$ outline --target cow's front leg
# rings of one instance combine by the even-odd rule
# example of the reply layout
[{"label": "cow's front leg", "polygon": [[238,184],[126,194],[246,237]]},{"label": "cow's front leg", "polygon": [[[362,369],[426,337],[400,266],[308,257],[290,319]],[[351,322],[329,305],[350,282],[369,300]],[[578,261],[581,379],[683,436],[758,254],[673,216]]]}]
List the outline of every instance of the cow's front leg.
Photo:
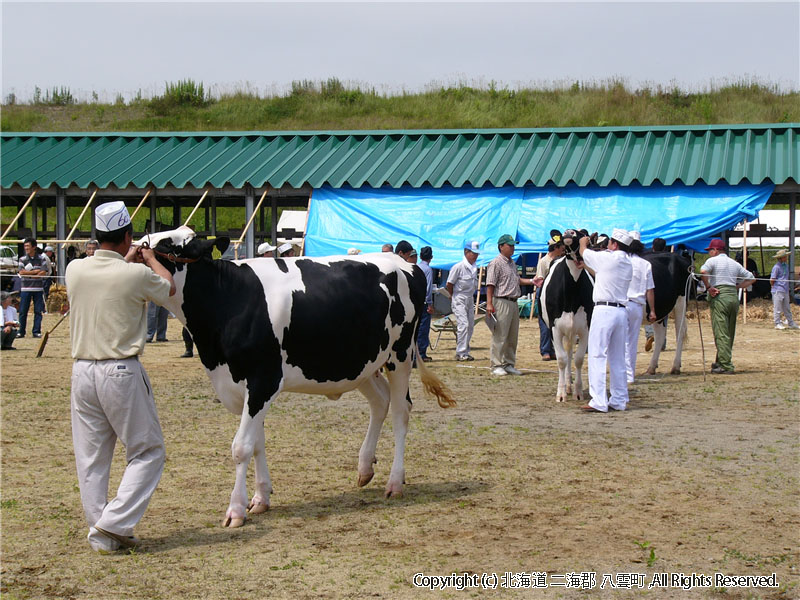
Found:
[{"label": "cow's front leg", "polygon": [[568,356],[563,344],[563,337],[560,331],[555,328],[553,330],[553,339],[554,349],[556,353],[558,370],[558,385],[557,389],[556,402],[563,402],[568,399],[569,393],[567,385],[568,379],[569,365]]},{"label": "cow's front leg", "polygon": [[392,467],[385,491],[386,497],[400,497],[403,493],[403,486],[405,482],[404,456],[406,437],[411,406],[409,394],[409,380],[411,369],[411,361],[410,357],[403,363],[397,364],[396,370],[388,372],[392,418],[395,441],[395,452]]},{"label": "cow's front leg", "polygon": [[661,351],[666,339],[666,328],[662,320],[653,323],[654,335],[654,340],[653,355],[646,373],[653,376],[656,372]]},{"label": "cow's front leg", "polygon": [[575,353],[575,399],[582,402],[583,396],[582,369],[588,346],[588,337],[585,333],[580,335],[577,347]]},{"label": "cow's front leg", "polygon": [[255,489],[254,495],[247,507],[250,515],[261,514],[267,511],[270,505],[270,495],[272,492],[272,487],[266,458],[265,447],[265,437],[264,426],[257,429],[257,438],[254,445]]},{"label": "cow's front leg", "polygon": [[390,389],[387,381],[379,370],[358,388],[367,399],[370,407],[370,420],[367,433],[360,450],[358,464],[358,486],[363,487],[371,481],[374,475],[373,464],[377,462],[375,452],[380,433],[390,405]]},{"label": "cow's front leg", "polygon": [[686,337],[688,326],[686,319],[686,297],[679,297],[672,313],[675,321],[676,339],[676,348],[671,371],[671,374],[680,374],[682,355],[682,349]]},{"label": "cow's front leg", "polygon": [[246,477],[250,460],[254,453],[255,445],[259,439],[263,440],[263,434],[265,407],[254,417],[250,417],[248,410],[248,403],[245,401],[239,428],[232,444],[232,452],[236,473],[236,479],[223,526],[233,528],[243,526],[246,519],[246,512],[248,503]]}]

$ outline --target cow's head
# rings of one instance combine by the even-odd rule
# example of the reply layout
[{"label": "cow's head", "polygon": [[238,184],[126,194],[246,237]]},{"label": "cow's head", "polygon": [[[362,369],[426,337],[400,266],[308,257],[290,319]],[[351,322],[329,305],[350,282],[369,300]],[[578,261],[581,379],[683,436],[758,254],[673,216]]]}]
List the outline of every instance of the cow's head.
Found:
[{"label": "cow's head", "polygon": [[209,240],[198,239],[193,230],[183,225],[177,229],[144,236],[136,243],[140,245],[147,243],[155,252],[160,262],[173,274],[183,269],[183,265],[194,262],[204,258],[211,259],[213,249],[217,248],[222,253],[228,248],[230,241],[229,237],[220,237]]}]

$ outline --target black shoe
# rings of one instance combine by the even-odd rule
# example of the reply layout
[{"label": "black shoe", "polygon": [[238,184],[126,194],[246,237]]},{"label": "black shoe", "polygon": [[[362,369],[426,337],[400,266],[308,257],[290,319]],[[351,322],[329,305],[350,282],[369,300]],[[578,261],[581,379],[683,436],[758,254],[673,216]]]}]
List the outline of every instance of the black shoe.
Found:
[{"label": "black shoe", "polygon": [[162,338],[160,339],[156,339],[157,342],[166,342],[170,341],[166,338]]},{"label": "black shoe", "polygon": [[26,334],[19,334],[18,332],[15,339],[22,339],[26,337]]},{"label": "black shoe", "polygon": [[151,338],[147,339],[146,338],[146,343],[152,343],[155,341]]},{"label": "black shoe", "polygon": [[711,373],[716,374],[721,374],[730,375],[734,374],[734,370],[732,369],[728,370],[722,368],[718,366],[714,368],[712,368]]},{"label": "black shoe", "polygon": [[4,347],[0,348],[2,350],[15,350],[18,349],[12,346],[2,346]]},{"label": "black shoe", "polygon": [[42,336],[42,334],[40,333],[33,333],[32,336],[34,338],[41,338]]},{"label": "black shoe", "polygon": [[423,358],[422,356],[422,361],[428,363],[433,361],[433,359],[431,357],[425,356]]},{"label": "black shoe", "polygon": [[179,358],[192,358],[193,356],[193,352],[191,351],[187,351],[183,353]]}]

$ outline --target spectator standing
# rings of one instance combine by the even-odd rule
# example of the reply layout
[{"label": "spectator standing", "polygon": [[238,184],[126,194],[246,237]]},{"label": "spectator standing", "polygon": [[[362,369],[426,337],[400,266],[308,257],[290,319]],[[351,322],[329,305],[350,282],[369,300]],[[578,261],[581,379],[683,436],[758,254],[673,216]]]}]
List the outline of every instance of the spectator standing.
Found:
[{"label": "spectator standing", "polygon": [[[138,358],[145,346],[145,321],[148,300],[162,304],[175,293],[175,286],[168,270],[158,262],[152,249],[132,246],[132,228],[128,211],[122,201],[100,204],[95,213],[100,248],[92,258],[72,262],[66,269],[66,282],[71,314],[70,323],[71,352],[73,359],[71,398],[72,430],[78,480],[85,516],[89,526],[88,542],[95,551],[104,552],[133,548],[140,543],[132,532],[143,515],[160,479],[165,461],[165,447],[150,382]],[[114,449],[118,438],[125,447],[126,465],[116,496],[108,502],[108,485]]]},{"label": "spectator standing", "polygon": [[19,325],[17,309],[12,304],[13,298],[16,293],[12,292],[2,291],[2,339],[1,346],[2,350],[15,350],[13,343],[16,337]]},{"label": "spectator standing", "polygon": [[98,240],[89,240],[86,245],[85,249],[85,253],[84,257],[92,257],[95,253],[99,246]]},{"label": "spectator standing", "polygon": [[646,303],[652,308],[647,316],[649,323],[653,323],[656,318],[654,307],[654,284],[651,264],[646,260],[642,258],[644,247],[640,241],[638,232],[633,231],[629,233],[633,239],[630,245],[631,254],[632,276],[627,292],[626,310],[627,314],[627,333],[625,345],[625,355],[627,382],[634,383],[638,343],[640,330]]},{"label": "spectator standing", "polygon": [[49,245],[44,247],[44,253],[47,257],[50,264],[50,271],[49,275],[45,280],[43,292],[44,291],[45,308],[50,289],[54,278],[56,276],[57,270],[56,260],[54,248]]},{"label": "spectator standing", "polygon": [[168,342],[166,335],[167,329],[167,323],[169,312],[166,308],[159,306],[153,302],[148,303],[147,322],[147,342],[150,343],[154,341],[161,342]]},{"label": "spectator standing", "polygon": [[478,270],[475,264],[480,252],[479,241],[469,241],[464,246],[464,258],[449,271],[446,287],[451,296],[451,308],[456,318],[457,332],[456,361],[474,361],[470,353],[470,343],[474,328],[474,298],[477,288],[477,276]]},{"label": "spectator standing", "polygon": [[[554,260],[564,255],[565,248],[560,235],[554,234],[548,241],[548,253],[540,259],[537,265],[534,281],[536,288],[536,292],[535,299],[538,306],[540,303],[540,299],[544,281],[549,273],[550,268]],[[540,335],[540,342],[539,344],[542,360],[549,361],[555,359],[555,352],[552,340],[552,332],[541,316],[541,306],[538,312],[539,315],[538,319]]]},{"label": "spectator standing", "polygon": [[[588,340],[588,370],[591,398],[588,404],[581,407],[586,412],[608,412],[609,407],[615,410],[625,410],[628,402],[625,357],[625,341],[627,330],[627,316],[625,305],[628,299],[628,290],[632,277],[632,266],[628,251],[632,239],[626,230],[614,228],[607,250],[596,251],[588,249],[589,241],[588,235],[580,238],[580,252],[586,266],[595,272],[595,281],[593,293],[594,306]],[[606,382],[606,371],[608,367],[610,386],[610,399]]]},{"label": "spectator standing", "polygon": [[274,251],[276,250],[276,246],[272,245],[268,242],[264,242],[258,246],[257,251],[257,256],[262,257],[272,258],[274,255]]},{"label": "spectator standing", "polygon": [[294,257],[296,254],[295,250],[291,243],[287,242],[277,248],[279,258],[283,258]]},{"label": "spectator standing", "polygon": [[781,319],[781,311],[790,329],[800,329],[800,327],[794,322],[791,310],[789,298],[789,274],[787,261],[789,253],[785,250],[781,248],[774,256],[778,261],[773,268],[770,275],[771,292],[773,301],[773,312],[775,328],[780,330],[786,328]]},{"label": "spectator standing", "polygon": [[388,243],[382,245],[381,253],[382,252],[389,253],[393,253],[394,251],[392,244]]},{"label": "spectator standing", "polygon": [[19,326],[18,338],[25,338],[26,332],[28,313],[32,302],[34,307],[34,318],[32,330],[32,337],[37,338],[41,337],[41,329],[42,315],[44,311],[44,294],[43,289],[46,276],[50,273],[50,266],[47,257],[39,252],[35,238],[25,238],[23,245],[25,253],[19,262],[19,274],[22,278],[21,285]]},{"label": "spectator standing", "polygon": [[420,358],[425,362],[430,362],[433,360],[427,355],[427,351],[430,344],[429,337],[431,318],[433,311],[433,299],[432,295],[433,281],[433,271],[430,266],[430,262],[433,258],[432,247],[426,246],[420,250],[420,261],[418,265],[425,275],[426,281],[426,290],[425,305],[421,317],[418,331],[417,342]]},{"label": "spectator standing", "polygon": [[492,341],[490,353],[490,365],[492,376],[521,375],[520,371],[515,368],[519,326],[519,307],[517,301],[521,294],[520,283],[528,285],[534,283],[534,279],[523,279],[518,275],[516,263],[512,259],[516,244],[514,238],[506,233],[498,239],[498,255],[488,265],[486,278],[487,292],[486,312],[488,317],[496,319],[492,334]]},{"label": "spectator standing", "polygon": [[709,303],[713,331],[717,353],[711,372],[717,374],[733,374],[732,351],[735,336],[736,322],[739,306],[738,289],[744,288],[753,283],[755,277],[741,265],[729,257],[725,252],[725,245],[722,239],[714,238],[706,249],[709,257],[701,268],[701,276],[708,292]]},{"label": "spectator standing", "polygon": [[395,247],[395,253],[402,258],[407,262],[416,264],[417,260],[417,252],[410,243],[404,240],[400,240]]}]

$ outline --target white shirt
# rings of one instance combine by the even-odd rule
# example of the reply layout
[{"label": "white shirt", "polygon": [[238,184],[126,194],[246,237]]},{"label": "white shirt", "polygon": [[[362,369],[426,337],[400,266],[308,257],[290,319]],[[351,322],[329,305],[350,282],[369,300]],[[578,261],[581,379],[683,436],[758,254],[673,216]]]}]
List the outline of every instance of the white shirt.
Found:
[{"label": "white shirt", "polygon": [[595,281],[593,295],[593,302],[614,302],[625,304],[628,298],[627,292],[632,276],[632,265],[629,256],[624,252],[619,250],[613,251],[607,250],[597,251],[586,249],[582,254],[585,264],[595,272]]},{"label": "white shirt", "polygon": [[3,309],[3,319],[2,328],[9,322],[18,323],[18,315],[17,311],[14,306],[11,305]]},{"label": "white shirt", "polygon": [[735,286],[743,280],[754,278],[753,274],[728,256],[724,254],[720,254],[707,260],[701,268],[701,273],[709,276],[709,282],[711,287],[717,287],[721,285]]},{"label": "white shirt", "polygon": [[453,295],[473,295],[477,289],[477,274],[478,268],[474,265],[469,263],[465,257],[451,269],[448,276],[447,283],[453,283]]},{"label": "white shirt", "polygon": [[654,289],[654,284],[651,264],[646,260],[637,255],[631,255],[632,273],[632,277],[627,292],[628,300],[641,305],[646,305],[646,294],[647,290]]}]

